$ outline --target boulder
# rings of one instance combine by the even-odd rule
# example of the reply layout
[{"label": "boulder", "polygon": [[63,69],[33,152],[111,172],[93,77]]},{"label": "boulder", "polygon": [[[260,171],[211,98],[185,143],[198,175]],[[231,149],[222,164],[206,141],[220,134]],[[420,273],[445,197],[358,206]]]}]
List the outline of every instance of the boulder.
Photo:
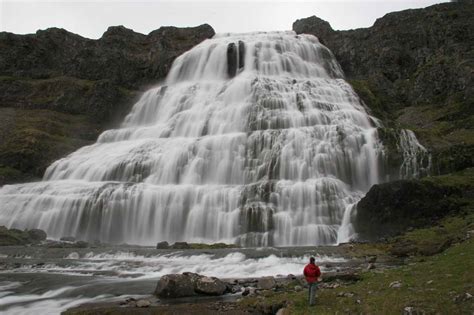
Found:
[{"label": "boulder", "polygon": [[186,242],[176,242],[170,247],[173,249],[191,249],[191,246]]},{"label": "boulder", "polygon": [[228,289],[227,285],[224,282],[217,278],[204,276],[194,273],[186,272],[182,274],[169,274],[162,277],[158,282],[155,292],[156,295],[161,298],[174,298],[201,295],[209,295],[216,296],[224,294]]},{"label": "boulder", "polygon": [[47,236],[46,232],[40,229],[33,229],[26,231],[28,235],[29,238],[33,241],[42,241],[46,240]]},{"label": "boulder", "polygon": [[175,298],[193,296],[197,295],[194,289],[194,284],[191,277],[189,275],[181,274],[170,274],[162,276],[159,280],[154,294],[161,298]]},{"label": "boulder", "polygon": [[89,247],[89,243],[85,241],[78,241],[74,243],[74,247],[81,248],[87,248]]},{"label": "boulder", "polygon": [[357,209],[354,226],[361,240],[376,240],[382,237],[391,237],[406,231],[408,227],[414,227],[418,228],[431,225],[449,214],[454,214],[459,212],[463,205],[463,196],[467,191],[462,187],[450,186],[427,180],[400,180],[381,184],[372,186],[368,193],[361,199],[357,205]]},{"label": "boulder", "polygon": [[163,241],[158,243],[157,242],[156,249],[169,249],[170,247],[168,242],[167,241]]},{"label": "boulder", "polygon": [[227,288],[224,282],[223,282],[217,278],[205,277],[200,277],[195,283],[195,291],[198,293],[206,295],[216,295],[216,296],[224,294]]},{"label": "boulder", "polygon": [[257,288],[264,290],[270,290],[276,287],[276,282],[274,278],[275,277],[268,276],[270,277],[265,277],[259,278],[257,284]]}]

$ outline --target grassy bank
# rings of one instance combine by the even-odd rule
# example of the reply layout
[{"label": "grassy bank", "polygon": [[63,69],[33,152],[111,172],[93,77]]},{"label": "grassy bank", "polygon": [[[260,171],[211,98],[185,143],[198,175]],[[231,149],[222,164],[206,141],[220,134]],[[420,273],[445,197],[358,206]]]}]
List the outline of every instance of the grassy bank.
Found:
[{"label": "grassy bank", "polygon": [[[442,314],[471,314],[474,309],[474,298],[469,298],[469,294],[474,294],[474,242],[470,239],[462,243],[454,246],[440,254],[425,258],[416,257],[409,260],[407,265],[391,269],[381,270],[376,269],[363,272],[361,281],[354,284],[343,285],[333,289],[322,289],[318,291],[317,304],[313,307],[308,307],[306,290],[299,292],[270,293],[265,296],[255,297],[244,299],[241,303],[248,305],[261,303],[274,304],[285,302],[289,305],[286,310],[291,314],[402,314],[407,307],[411,307],[413,311]],[[398,288],[389,286],[396,282],[402,285]]]}]

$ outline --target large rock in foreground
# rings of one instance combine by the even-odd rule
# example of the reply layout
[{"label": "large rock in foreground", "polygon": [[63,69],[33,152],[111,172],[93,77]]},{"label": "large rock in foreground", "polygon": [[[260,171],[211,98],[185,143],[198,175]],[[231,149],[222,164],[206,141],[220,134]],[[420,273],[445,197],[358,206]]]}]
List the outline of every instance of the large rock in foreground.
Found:
[{"label": "large rock in foreground", "polygon": [[223,294],[226,292],[227,288],[226,284],[222,281],[213,277],[208,277],[193,273],[186,272],[182,274],[170,274],[162,276],[160,279],[155,290],[155,295],[161,298],[173,298],[186,297],[200,295],[209,295],[218,296]]}]

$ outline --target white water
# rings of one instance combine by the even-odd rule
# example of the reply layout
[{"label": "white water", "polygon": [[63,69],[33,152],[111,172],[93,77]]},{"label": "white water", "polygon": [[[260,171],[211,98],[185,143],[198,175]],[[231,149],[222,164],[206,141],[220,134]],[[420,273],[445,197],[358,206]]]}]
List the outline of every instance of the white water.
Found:
[{"label": "white water", "polygon": [[[164,85],[149,90],[133,108],[120,128],[103,132],[96,144],[85,147],[54,163],[47,169],[43,182],[9,186],[0,189],[0,225],[21,228],[42,228],[53,238],[71,235],[79,239],[118,243],[150,245],[160,241],[233,242],[248,246],[322,245],[345,241],[352,235],[349,211],[371,186],[384,177],[379,173],[383,150],[378,140],[374,119],[367,114],[353,90],[343,78],[342,72],[332,53],[313,36],[279,32],[221,36],[205,41],[176,60]],[[236,75],[230,78],[231,66],[235,65]],[[235,43],[235,50],[229,48],[230,43]]]},{"label": "white water", "polygon": [[400,133],[399,149],[403,154],[403,162],[400,168],[400,178],[417,178],[428,175],[431,168],[431,155],[426,148],[421,145],[412,130],[402,129]]},{"label": "white water", "polygon": [[[13,270],[0,271],[0,313],[13,314],[59,314],[67,309],[86,303],[121,301],[125,300],[124,292],[133,293],[136,298],[144,294],[147,299],[161,276],[172,273],[194,272],[209,276],[216,276],[222,279],[241,278],[251,278],[265,276],[285,277],[289,274],[300,275],[311,254],[325,273],[325,267],[329,262],[333,267],[338,266],[344,268],[345,259],[317,254],[313,251],[286,257],[278,249],[264,248],[265,253],[255,256],[260,251],[256,249],[248,255],[238,251],[221,254],[216,253],[212,254],[177,252],[162,254],[149,253],[141,254],[125,250],[121,251],[93,252],[83,253],[71,252],[61,259],[50,259],[48,263],[40,266],[36,264],[38,257],[25,259],[20,267]],[[27,281],[1,281],[2,277],[15,280],[14,276]],[[53,280],[58,276],[62,281]]]},{"label": "white water", "polygon": [[[210,254],[201,254],[183,255],[183,253],[174,253],[154,255],[138,255],[134,253],[125,251],[110,253],[97,253],[91,252],[77,258],[77,253],[72,253],[63,259],[70,261],[61,260],[59,264],[53,263],[44,264],[40,267],[26,264],[20,268],[14,270],[15,273],[35,273],[60,274],[89,277],[98,274],[106,281],[116,280],[121,281],[127,278],[132,278],[136,280],[157,279],[166,274],[177,274],[185,272],[193,272],[208,276],[223,278],[246,278],[295,274],[300,274],[302,270],[309,260],[309,255],[285,257],[279,257],[277,251],[267,256],[252,258],[240,252],[233,252],[221,257]],[[342,258],[323,255],[314,255],[318,263],[342,263],[346,261]]]}]

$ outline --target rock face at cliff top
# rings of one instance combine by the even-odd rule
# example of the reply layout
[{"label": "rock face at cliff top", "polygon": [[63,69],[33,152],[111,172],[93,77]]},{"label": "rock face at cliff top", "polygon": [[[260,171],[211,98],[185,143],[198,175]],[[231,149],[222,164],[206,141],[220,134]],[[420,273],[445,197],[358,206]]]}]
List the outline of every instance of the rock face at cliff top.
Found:
[{"label": "rock face at cliff top", "polygon": [[473,80],[474,58],[474,4],[470,1],[462,1],[454,3],[446,3],[432,6],[424,9],[408,10],[388,14],[377,20],[372,27],[346,31],[334,31],[329,23],[314,16],[296,21],[292,28],[298,33],[307,33],[315,35],[334,53],[353,87],[375,116],[384,120],[387,129],[396,128],[400,126],[414,130],[420,142],[433,152],[434,172],[444,173],[463,169],[474,165],[474,84]]},{"label": "rock face at cliff top", "polygon": [[37,178],[41,177],[45,169],[51,162],[72,151],[95,140],[100,132],[123,118],[137,97],[141,89],[158,82],[166,76],[175,58],[200,42],[214,35],[214,30],[206,24],[197,27],[187,28],[163,27],[146,35],[140,34],[122,26],[110,27],[99,40],[88,39],[61,29],[53,28],[39,31],[35,34],[22,35],[0,32],[0,185]]}]

